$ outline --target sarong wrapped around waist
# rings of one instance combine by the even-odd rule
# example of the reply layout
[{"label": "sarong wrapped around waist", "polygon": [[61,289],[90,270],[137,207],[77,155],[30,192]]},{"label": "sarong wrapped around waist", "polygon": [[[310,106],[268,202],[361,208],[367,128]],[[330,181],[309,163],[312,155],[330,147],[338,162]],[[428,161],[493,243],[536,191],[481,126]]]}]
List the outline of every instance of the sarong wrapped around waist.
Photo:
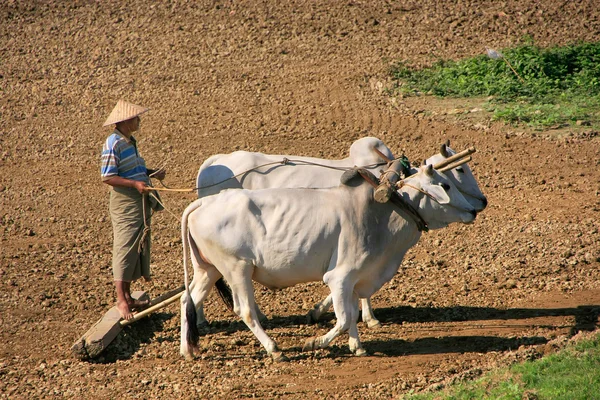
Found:
[{"label": "sarong wrapped around waist", "polygon": [[[150,230],[151,206],[147,195],[141,195],[135,188],[113,187],[110,192],[110,204],[109,208],[113,229],[113,243],[112,266],[114,280],[131,282],[143,277],[150,279]],[[144,224],[144,209],[142,201],[145,201],[146,224]],[[143,242],[140,250],[140,241]]]}]

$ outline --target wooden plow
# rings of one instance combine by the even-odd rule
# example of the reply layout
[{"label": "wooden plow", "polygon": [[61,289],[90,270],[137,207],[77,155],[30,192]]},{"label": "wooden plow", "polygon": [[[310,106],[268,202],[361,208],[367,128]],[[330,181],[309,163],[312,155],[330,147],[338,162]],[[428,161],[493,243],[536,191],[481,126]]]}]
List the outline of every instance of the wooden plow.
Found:
[{"label": "wooden plow", "polygon": [[[99,320],[79,339],[72,345],[71,349],[76,357],[81,360],[93,359],[102,353],[108,346],[118,335],[124,327],[133,323],[156,311],[165,307],[178,300],[183,294],[184,286],[166,293],[152,300],[149,307],[135,314],[131,320],[122,320],[119,312],[116,306],[107,311],[103,317]],[[136,300],[149,300],[149,296],[143,291],[136,291],[132,293],[132,298]]]}]

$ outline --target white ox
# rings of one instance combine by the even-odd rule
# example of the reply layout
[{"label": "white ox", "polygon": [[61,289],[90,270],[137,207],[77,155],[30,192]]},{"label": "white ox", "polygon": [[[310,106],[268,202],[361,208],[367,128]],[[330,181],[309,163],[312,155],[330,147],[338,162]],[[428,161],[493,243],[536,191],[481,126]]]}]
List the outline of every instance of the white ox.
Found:
[{"label": "white ox", "polygon": [[[212,156],[205,161],[200,168],[197,177],[198,198],[202,198],[230,188],[259,189],[280,187],[291,188],[323,188],[337,186],[345,168],[371,166],[370,171],[379,178],[381,168],[388,159],[394,159],[391,150],[379,139],[372,137],[366,137],[357,140],[350,146],[349,157],[339,160],[332,160],[290,155],[271,155],[253,152],[239,151],[228,154],[220,154]],[[452,181],[467,200],[478,212],[486,208],[487,200],[481,191],[468,165],[464,165],[443,173]],[[373,313],[370,298],[362,299],[362,320],[370,327],[381,325]],[[308,314],[309,321],[316,321],[333,303],[330,295],[324,301],[318,304]],[[436,164],[455,154],[448,143],[441,145],[441,151],[427,160],[427,164]],[[198,323],[205,323],[203,308],[200,304],[198,311]],[[293,161],[283,164],[284,159]],[[383,154],[384,158],[379,153]]]},{"label": "white ox", "polygon": [[[196,324],[196,307],[204,301],[210,290],[222,276],[231,288],[235,312],[254,334],[274,360],[286,359],[263,329],[257,315],[252,280],[272,289],[288,287],[300,283],[322,280],[330,288],[337,321],[335,327],[323,336],[308,339],[303,350],[324,348],[341,333],[349,331],[349,349],[357,355],[367,354],[359,341],[357,325],[358,297],[368,298],[395,275],[405,254],[420,238],[419,222],[406,211],[389,202],[383,204],[373,201],[373,187],[359,176],[352,178],[345,177],[346,184],[326,189],[277,188],[258,190],[227,190],[215,195],[199,199],[186,208],[182,217],[182,235],[186,291],[182,297],[181,354],[188,359],[192,358],[199,336]],[[470,223],[474,221],[476,212],[451,182],[428,165],[406,180],[405,184],[397,193],[403,202],[416,210],[429,229],[438,229],[454,222]],[[187,262],[190,246],[194,271],[193,282],[188,286]]]}]

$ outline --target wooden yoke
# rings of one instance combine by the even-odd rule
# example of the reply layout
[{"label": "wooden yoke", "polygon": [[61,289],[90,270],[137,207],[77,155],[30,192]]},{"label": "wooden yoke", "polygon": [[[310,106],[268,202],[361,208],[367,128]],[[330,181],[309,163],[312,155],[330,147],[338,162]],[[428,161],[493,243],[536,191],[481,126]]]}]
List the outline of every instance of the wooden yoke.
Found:
[{"label": "wooden yoke", "polygon": [[476,152],[476,151],[475,147],[471,147],[467,149],[452,156],[447,158],[443,161],[433,166],[434,169],[438,170],[455,162]]},{"label": "wooden yoke", "polygon": [[449,164],[437,170],[442,173],[458,167],[461,165],[466,163],[472,160],[472,159],[471,155],[467,157]]},{"label": "wooden yoke", "polygon": [[396,189],[396,184],[401,178],[400,174],[402,170],[402,159],[398,159],[388,164],[388,169],[382,173],[379,186],[376,189],[374,193],[374,198],[377,202],[382,203],[388,202],[392,194]]}]

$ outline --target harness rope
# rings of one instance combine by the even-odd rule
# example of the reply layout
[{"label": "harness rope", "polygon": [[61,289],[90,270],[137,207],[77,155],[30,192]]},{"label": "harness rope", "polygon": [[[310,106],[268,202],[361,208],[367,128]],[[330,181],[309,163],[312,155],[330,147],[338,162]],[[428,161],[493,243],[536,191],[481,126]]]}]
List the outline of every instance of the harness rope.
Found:
[{"label": "harness rope", "polygon": [[[310,161],[289,159],[285,157],[281,161],[273,162],[260,165],[252,168],[216,183],[208,185],[186,189],[184,188],[170,188],[160,180],[159,181],[163,188],[159,188],[153,187],[152,190],[158,190],[172,192],[191,192],[216,186],[250,172],[272,165],[288,165],[291,163],[299,163],[338,170],[347,171],[353,169],[350,167],[337,167],[311,162]],[[143,250],[145,240],[150,231],[150,228],[147,223],[147,219],[146,200],[147,196],[153,197],[163,208],[165,210],[176,219],[180,219],[163,204],[153,193],[149,192],[144,194],[142,199],[144,224],[141,239],[138,246],[138,253],[141,254]],[[362,167],[365,168],[374,168],[385,164],[387,163],[376,163]],[[166,166],[166,161],[161,167],[148,176],[152,177],[162,170]],[[153,216],[152,210],[150,216]]]},{"label": "harness rope", "polygon": [[[149,227],[147,222],[148,218],[147,217],[146,206],[147,194],[143,194],[142,197],[142,203],[143,215],[144,225],[141,238],[139,243],[138,246],[138,254],[142,254],[144,247],[144,242],[150,231],[150,227]],[[150,216],[152,215],[151,213]]]},{"label": "harness rope", "polygon": [[[272,165],[288,165],[291,163],[297,163],[344,171],[348,171],[358,167],[336,167],[303,160],[291,160],[285,157],[281,161],[273,162],[264,164],[254,167],[213,184],[187,189],[182,189],[170,188],[160,180],[159,181],[164,188],[153,188],[153,190],[158,190],[176,192],[191,192],[216,186],[250,172],[262,168]],[[402,199],[395,190],[392,194],[391,202],[409,214],[415,221],[420,231],[428,231],[429,229],[426,222],[414,207]],[[400,180],[396,185],[396,189],[401,189],[404,185],[418,191],[439,203],[431,194],[421,189]],[[410,171],[410,163],[406,155],[401,156],[389,162],[400,160],[403,169],[402,174],[406,176],[408,171]],[[180,219],[174,214],[153,194],[149,193],[159,204],[175,218]],[[388,164],[387,162],[366,165],[360,168],[369,169]],[[364,174],[360,173],[362,177],[373,186],[377,188],[377,184]],[[392,173],[397,175],[401,178],[400,174],[394,170],[388,169],[381,174]],[[144,238],[149,228],[144,218],[144,232],[142,238]],[[149,176],[154,175],[164,168],[164,164],[162,167]],[[144,201],[144,217],[146,216],[145,205]],[[142,246],[140,242],[140,250]]]},{"label": "harness rope", "polygon": [[[408,203],[394,190],[390,198],[390,201],[399,208],[409,214],[410,217],[412,217],[416,224],[419,231],[423,231],[427,232],[429,230],[428,226],[426,222],[419,213],[412,205]],[[367,174],[358,169],[358,172],[361,176],[366,181],[375,188],[377,188],[380,182],[376,177],[372,177],[376,180],[374,180]]]},{"label": "harness rope", "polygon": [[[302,160],[289,159],[284,157],[281,161],[267,163],[251,168],[218,182],[212,184],[191,188],[171,188],[166,185],[160,180],[159,181],[164,188],[153,188],[153,190],[169,191],[174,192],[193,192],[198,190],[205,189],[222,184],[228,181],[256,170],[272,165],[290,165],[292,162],[300,165],[309,165],[332,169],[343,171],[351,170],[354,167],[338,167]],[[388,164],[384,162],[382,163],[376,163],[363,166],[362,168],[369,169]],[[159,169],[149,176],[154,175],[161,170]]]},{"label": "harness rope", "polygon": [[439,203],[431,194],[421,189],[409,184],[407,184],[403,181],[400,181],[396,186],[397,189],[400,189],[405,186],[413,189],[429,197],[433,200]]},{"label": "harness rope", "polygon": [[153,193],[149,193],[149,195],[153,197],[164,209],[165,210],[170,214],[176,219],[179,220],[180,218],[173,213],[159,200],[157,196],[156,197]]},{"label": "harness rope", "polygon": [[[433,196],[429,193],[421,189],[409,184],[406,184],[403,180],[396,185],[396,189],[400,189],[405,186],[413,189],[418,191],[427,196],[439,204],[442,204]],[[447,204],[447,205],[456,209],[461,209],[451,204]]]}]

